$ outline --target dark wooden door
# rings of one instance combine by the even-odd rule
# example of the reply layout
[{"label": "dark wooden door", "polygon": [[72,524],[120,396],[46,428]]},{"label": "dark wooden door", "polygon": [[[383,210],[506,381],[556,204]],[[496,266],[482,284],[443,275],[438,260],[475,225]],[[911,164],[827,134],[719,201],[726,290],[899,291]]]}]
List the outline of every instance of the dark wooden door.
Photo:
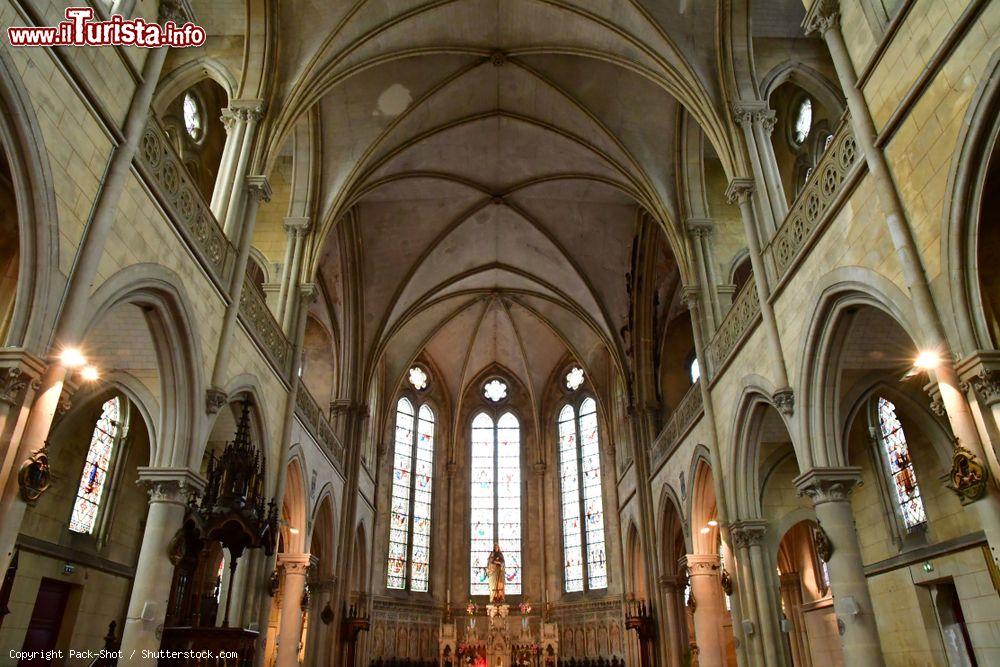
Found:
[{"label": "dark wooden door", "polygon": [[[23,646],[25,652],[42,652],[55,650],[72,585],[59,581],[42,578]],[[22,666],[38,666],[49,665],[53,662],[42,657],[31,659],[22,659],[17,665]]]}]

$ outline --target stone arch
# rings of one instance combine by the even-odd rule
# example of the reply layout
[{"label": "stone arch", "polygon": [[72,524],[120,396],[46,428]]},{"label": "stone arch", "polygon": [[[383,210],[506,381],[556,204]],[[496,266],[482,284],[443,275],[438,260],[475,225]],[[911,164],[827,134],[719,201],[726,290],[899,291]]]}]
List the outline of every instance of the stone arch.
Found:
[{"label": "stone arch", "polygon": [[660,561],[660,572],[666,574],[677,574],[679,559],[690,552],[690,542],[686,524],[684,520],[681,508],[683,506],[670,485],[664,484],[661,494],[658,526]]},{"label": "stone arch", "polygon": [[802,467],[843,465],[841,454],[843,450],[835,377],[839,363],[840,346],[849,327],[847,321],[860,307],[869,306],[882,312],[899,326],[918,347],[922,342],[910,300],[896,285],[876,272],[859,267],[844,267],[830,272],[819,280],[811,316],[798,365],[797,384],[800,390],[795,402],[802,407],[796,411],[799,456]]},{"label": "stone arch", "polygon": [[152,264],[140,264],[125,268],[107,279],[91,296],[88,311],[92,314],[84,328],[85,335],[118,304],[130,304],[141,308],[153,343],[160,386],[159,414],[154,429],[159,439],[154,445],[156,454],[150,465],[170,467],[197,467],[202,453],[191,444],[200,440],[203,407],[200,397],[205,395],[201,364],[200,338],[181,278],[171,270]]},{"label": "stone arch", "polygon": [[17,213],[18,254],[17,259],[17,281],[9,324],[0,342],[7,346],[21,346],[42,355],[51,342],[57,310],[54,304],[49,304],[49,295],[61,288],[53,284],[52,268],[59,266],[59,249],[56,231],[59,223],[52,176],[44,140],[30,97],[8,53],[0,54],[0,143],[10,167]]},{"label": "stone arch", "polygon": [[[697,454],[693,463],[691,480],[690,538],[691,554],[716,555],[720,532],[717,517],[717,503],[712,468],[707,458]],[[710,525],[709,521],[717,521],[715,526]]]},{"label": "stone arch", "polygon": [[321,491],[312,516],[309,522],[310,528],[309,540],[312,545],[320,544],[320,553],[315,553],[314,547],[310,547],[310,553],[318,557],[318,575],[325,577],[332,577],[336,571],[336,535],[338,524],[336,501],[332,489],[332,485],[328,484]]},{"label": "stone arch", "polygon": [[950,291],[952,323],[957,331],[960,351],[966,353],[976,349],[994,349],[999,342],[990,328],[983,303],[976,257],[980,230],[980,212],[986,192],[992,157],[997,150],[1000,124],[996,119],[1000,116],[1000,54],[995,52],[967,110],[956,145],[956,150],[950,169],[945,201],[952,203],[943,210],[941,237],[942,275],[946,276]]},{"label": "stone arch", "polygon": [[816,98],[829,112],[831,116],[838,117],[844,112],[845,104],[843,97],[837,85],[829,80],[816,70],[798,61],[787,61],[774,67],[763,77],[760,87],[762,98],[769,101],[776,88],[789,81]]},{"label": "stone arch", "polygon": [[297,452],[292,455],[285,468],[286,482],[285,492],[282,501],[282,520],[288,523],[281,530],[286,553],[304,553],[306,549],[308,505],[307,491],[301,453]]},{"label": "stone arch", "polygon": [[162,76],[157,86],[152,105],[154,113],[161,116],[168,105],[177,97],[204,79],[210,79],[219,85],[226,94],[228,100],[233,100],[237,86],[236,78],[225,64],[218,59],[207,56],[203,56],[184,63]]}]

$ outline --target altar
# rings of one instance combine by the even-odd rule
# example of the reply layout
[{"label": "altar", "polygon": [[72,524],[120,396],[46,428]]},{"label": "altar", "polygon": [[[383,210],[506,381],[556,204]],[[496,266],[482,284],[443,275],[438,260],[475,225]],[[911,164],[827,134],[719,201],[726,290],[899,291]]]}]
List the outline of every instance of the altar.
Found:
[{"label": "altar", "polygon": [[439,664],[443,667],[456,667],[462,665],[477,667],[553,667],[557,664],[559,635],[557,625],[549,621],[547,611],[536,613],[530,601],[524,598],[513,610],[506,600],[505,563],[499,544],[495,543],[485,568],[489,586],[489,603],[480,606],[470,600],[461,617],[454,617],[448,605],[439,635]]}]

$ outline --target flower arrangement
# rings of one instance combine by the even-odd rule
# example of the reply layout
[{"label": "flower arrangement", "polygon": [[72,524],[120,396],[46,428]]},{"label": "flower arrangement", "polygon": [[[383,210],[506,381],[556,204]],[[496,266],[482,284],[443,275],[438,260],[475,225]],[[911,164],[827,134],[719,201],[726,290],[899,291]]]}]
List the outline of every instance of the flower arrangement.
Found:
[{"label": "flower arrangement", "polygon": [[519,609],[522,615],[526,615],[530,613],[533,608],[529,600],[524,600],[519,604]]},{"label": "flower arrangement", "polygon": [[470,600],[466,608],[466,612],[470,617],[476,613],[477,607],[475,603],[470,599]]}]

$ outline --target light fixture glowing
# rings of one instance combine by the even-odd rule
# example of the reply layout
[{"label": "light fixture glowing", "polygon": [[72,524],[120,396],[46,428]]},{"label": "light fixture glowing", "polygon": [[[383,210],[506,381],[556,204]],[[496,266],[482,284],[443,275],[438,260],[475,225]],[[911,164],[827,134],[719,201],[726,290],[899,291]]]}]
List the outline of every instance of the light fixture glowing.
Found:
[{"label": "light fixture glowing", "polygon": [[715,527],[718,526],[718,521],[714,519],[707,521],[707,525],[711,527]]},{"label": "light fixture glowing", "polygon": [[919,353],[914,363],[914,367],[926,370],[935,368],[939,365],[941,360],[939,355],[936,351],[930,350],[924,350]]},{"label": "light fixture glowing", "polygon": [[296,535],[299,534],[299,529],[294,527],[290,527],[289,530],[289,531],[292,535]]},{"label": "light fixture glowing", "polygon": [[703,534],[707,534],[710,532],[710,528],[707,526],[700,528],[700,533]]},{"label": "light fixture glowing", "polygon": [[80,372],[81,377],[84,381],[91,382],[97,381],[100,377],[100,374],[98,370],[95,366],[89,365],[83,368]]},{"label": "light fixture glowing", "polygon": [[72,347],[63,349],[59,356],[60,363],[67,368],[78,368],[85,365],[87,361],[80,349]]}]

